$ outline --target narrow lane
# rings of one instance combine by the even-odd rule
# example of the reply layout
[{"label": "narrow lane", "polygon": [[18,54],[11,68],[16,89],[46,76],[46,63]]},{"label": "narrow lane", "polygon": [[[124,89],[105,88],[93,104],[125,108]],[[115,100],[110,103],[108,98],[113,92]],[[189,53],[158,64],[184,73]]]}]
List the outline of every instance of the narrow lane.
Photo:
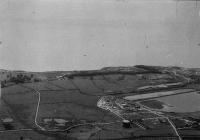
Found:
[{"label": "narrow lane", "polygon": [[38,115],[40,104],[41,97],[39,96],[41,96],[40,92],[34,89],[32,90],[34,90],[37,95],[38,93],[38,97],[37,108],[36,109],[34,121],[36,126],[43,131],[47,130],[46,129],[38,124],[37,120],[38,116]]}]

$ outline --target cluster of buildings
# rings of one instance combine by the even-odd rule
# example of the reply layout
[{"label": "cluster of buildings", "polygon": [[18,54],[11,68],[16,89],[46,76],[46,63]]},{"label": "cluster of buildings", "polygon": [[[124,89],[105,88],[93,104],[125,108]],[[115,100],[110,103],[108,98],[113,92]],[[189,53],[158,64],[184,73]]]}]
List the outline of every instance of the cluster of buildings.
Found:
[{"label": "cluster of buildings", "polygon": [[113,96],[104,96],[97,102],[97,106],[102,109],[107,110],[118,116],[120,118],[124,120],[130,120],[136,118],[140,118],[142,116],[146,117],[143,115],[146,114],[144,113],[149,114],[149,112],[143,109],[138,103],[129,101],[122,98],[117,98]]},{"label": "cluster of buildings", "polygon": [[[97,106],[100,108],[107,110],[111,112],[117,116],[122,119],[122,126],[125,128],[131,128],[135,126],[142,128],[143,130],[151,128],[150,127],[150,126],[145,124],[146,121],[149,121],[149,118],[151,118],[150,120],[154,122],[156,121],[158,116],[154,116],[156,115],[146,110],[136,102],[131,102],[121,98],[117,98],[113,96],[104,96],[97,102]],[[157,124],[154,125],[158,125],[158,122]],[[167,125],[169,125],[168,123]]]},{"label": "cluster of buildings", "polygon": [[134,111],[138,111],[139,108],[140,110],[140,106],[138,104],[134,103],[128,103],[127,100],[121,99],[122,98],[118,98],[115,100],[115,104],[121,108],[121,109],[125,110]]}]

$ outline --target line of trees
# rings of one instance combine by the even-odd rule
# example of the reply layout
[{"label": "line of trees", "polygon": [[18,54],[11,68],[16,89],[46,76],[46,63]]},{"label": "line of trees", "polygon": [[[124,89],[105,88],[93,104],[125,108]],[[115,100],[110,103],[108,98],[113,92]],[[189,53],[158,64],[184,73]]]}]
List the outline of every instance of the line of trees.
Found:
[{"label": "line of trees", "polygon": [[11,77],[10,80],[10,82],[13,82],[17,84],[20,83],[28,82],[31,81],[31,77],[27,76],[28,75],[19,74],[15,77]]},{"label": "line of trees", "polygon": [[42,81],[38,78],[34,77],[33,73],[32,75],[31,73],[29,77],[29,75],[21,74],[17,74],[16,76],[8,75],[7,74],[7,79],[6,80],[2,80],[1,83],[1,88],[5,87],[9,85],[9,83],[15,83],[16,84],[29,82],[34,81],[32,82],[37,82]]}]

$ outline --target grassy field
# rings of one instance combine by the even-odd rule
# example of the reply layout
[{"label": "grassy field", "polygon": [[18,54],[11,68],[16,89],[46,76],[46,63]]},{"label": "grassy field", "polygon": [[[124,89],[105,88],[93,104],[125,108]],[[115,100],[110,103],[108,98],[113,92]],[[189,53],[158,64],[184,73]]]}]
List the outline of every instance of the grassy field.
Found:
[{"label": "grassy field", "polygon": [[95,86],[92,82],[92,80],[88,79],[75,78],[72,80],[70,80],[71,82],[72,83],[76,86],[83,92],[87,94],[93,95],[97,94],[98,95],[103,95],[102,90],[101,90]]},{"label": "grassy field", "polygon": [[[99,95],[104,95],[98,90],[100,89],[95,88],[90,80],[86,79],[76,79],[73,81],[76,85],[75,87],[70,80],[60,80],[54,81],[33,83],[29,83],[21,84],[2,89],[3,96],[2,94],[2,99],[10,111],[8,114],[9,117],[15,116],[15,121],[19,123],[26,128],[36,129],[37,128],[34,121],[37,103],[38,99],[38,94],[32,89],[38,90],[41,94],[41,100],[37,120],[39,125],[45,127],[43,120],[45,118],[62,118],[66,120],[71,121],[75,124],[82,122],[108,122],[113,121],[119,119],[117,117],[102,110],[96,106],[96,104],[99,98]],[[8,135],[0,135],[0,138],[4,138]],[[17,126],[15,129],[19,129]],[[98,95],[95,94],[98,93]]]}]

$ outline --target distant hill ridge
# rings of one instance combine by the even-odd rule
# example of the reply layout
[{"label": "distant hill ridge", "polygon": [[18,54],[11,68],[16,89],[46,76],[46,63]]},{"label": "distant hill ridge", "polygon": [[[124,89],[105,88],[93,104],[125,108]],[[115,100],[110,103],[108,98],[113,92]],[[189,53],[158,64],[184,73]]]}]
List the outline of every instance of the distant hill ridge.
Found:
[{"label": "distant hill ridge", "polygon": [[2,72],[8,72],[25,73],[39,73],[37,74],[46,73],[67,73],[65,72],[71,73],[88,72],[98,72],[115,71],[136,71],[134,72],[141,71],[139,72],[143,71],[143,72],[147,71],[151,71],[162,72],[167,70],[170,71],[175,70],[184,71],[188,71],[199,72],[200,74],[200,68],[187,68],[176,66],[158,66],[142,65],[137,65],[133,66],[118,66],[104,67],[98,70],[80,70],[64,71],[52,71],[36,72],[32,72],[21,70],[10,70],[0,69],[1,74]]}]

